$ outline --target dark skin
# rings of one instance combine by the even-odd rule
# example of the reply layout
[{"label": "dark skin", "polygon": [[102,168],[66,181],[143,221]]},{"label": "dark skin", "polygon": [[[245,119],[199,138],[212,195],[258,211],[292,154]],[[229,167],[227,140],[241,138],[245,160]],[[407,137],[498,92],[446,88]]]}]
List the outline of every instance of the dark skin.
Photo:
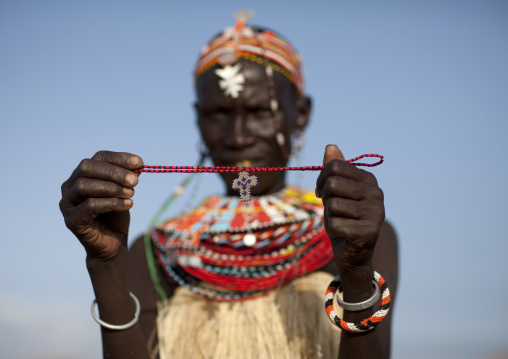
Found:
[{"label": "dark skin", "polygon": [[[141,301],[142,311],[139,323],[126,331],[113,331],[102,328],[104,358],[149,358],[145,340],[154,332],[157,296],[148,274],[142,241],[138,239],[127,253],[129,210],[133,204],[131,198],[139,177],[132,171],[143,164],[140,157],[132,154],[100,151],[91,159],[83,160],[63,186],[60,206],[67,226],[83,244],[87,253],[87,264],[102,320],[112,324],[122,324],[131,320],[135,309],[128,291],[132,291]],[[368,298],[373,294],[372,283],[373,267],[388,281],[393,300],[396,291],[398,274],[397,243],[393,230],[384,220],[383,194],[372,174],[347,163],[337,146],[326,146],[324,158],[325,167],[317,179],[316,194],[323,199],[325,207],[325,225],[336,258],[321,269],[342,276],[344,300],[357,303]],[[311,104],[310,99],[297,95],[292,84],[280,74],[274,73],[277,99],[279,104],[280,129],[275,128],[269,109],[266,74],[260,65],[241,60],[242,70],[246,80],[238,99],[225,96],[218,84],[219,79],[211,69],[201,77],[197,84],[198,101],[195,105],[201,134],[215,165],[235,165],[242,161],[248,161],[255,166],[285,166],[287,157],[275,140],[275,134],[279,129],[290,146],[290,137],[295,131],[304,129],[308,122]],[[377,329],[364,334],[341,333],[340,358],[388,358],[390,350],[391,316],[387,316]],[[260,195],[277,192],[285,186],[284,172],[258,174],[259,185],[254,187],[253,194]],[[363,320],[374,312],[376,307],[359,312],[344,312],[344,319],[353,322]],[[161,280],[169,296],[173,293],[176,283],[160,274]],[[233,194],[230,188],[235,176],[224,174],[223,178],[228,194]]]},{"label": "dark skin", "polygon": [[[225,95],[216,82],[218,78],[213,69],[203,74],[197,85],[197,93],[199,101],[195,104],[198,120],[198,125],[204,142],[214,163],[228,166],[235,166],[246,160],[250,162],[249,166],[285,166],[287,162],[287,157],[281,150],[275,139],[277,130],[269,105],[270,98],[268,93],[266,75],[262,72],[265,68],[245,60],[240,60],[244,77],[247,84],[236,99]],[[310,98],[304,97],[297,97],[294,89],[283,76],[275,73],[275,89],[279,106],[279,111],[276,115],[280,125],[279,131],[283,134],[290,153],[291,134],[297,130],[303,130],[308,122],[311,104]],[[258,180],[258,185],[251,190],[254,195],[259,195],[277,192],[285,186],[285,172],[256,173]],[[232,183],[237,174],[225,173],[221,174],[226,186],[226,192],[230,195],[238,195],[232,188]]]}]

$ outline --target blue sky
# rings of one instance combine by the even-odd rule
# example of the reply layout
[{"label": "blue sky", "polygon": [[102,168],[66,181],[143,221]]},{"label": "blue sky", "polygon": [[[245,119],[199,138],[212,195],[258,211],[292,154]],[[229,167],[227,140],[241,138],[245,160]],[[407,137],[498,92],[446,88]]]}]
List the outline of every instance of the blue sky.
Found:
[{"label": "blue sky", "polygon": [[[85,267],[84,251],[65,227],[58,206],[60,186],[80,160],[102,149],[131,152],[140,155],[147,164],[195,164],[198,139],[193,110],[192,69],[199,50],[212,35],[233,23],[232,14],[239,9],[250,8],[257,14],[251,23],[272,28],[287,36],[302,54],[308,94],[313,97],[314,109],[301,165],[320,165],[325,144],[337,143],[348,158],[370,151],[386,155],[386,163],[372,170],[385,193],[387,217],[399,234],[401,255],[400,290],[395,313],[393,358],[483,358],[508,348],[503,325],[508,320],[506,275],[508,243],[506,235],[508,102],[508,2],[488,0],[366,1],[255,1],[189,2],[177,5],[164,1],[4,1],[0,1],[0,148],[5,160],[0,189],[0,223],[3,230],[0,255],[0,351],[3,357],[17,359],[73,358],[90,359],[100,356],[99,328],[88,313],[93,294]],[[179,175],[146,175],[137,188],[132,216],[131,239],[140,234],[159,205],[183,177]],[[199,175],[189,191],[169,212],[180,213],[205,195],[223,192],[218,176]],[[291,174],[289,183],[313,188],[316,174]]]}]

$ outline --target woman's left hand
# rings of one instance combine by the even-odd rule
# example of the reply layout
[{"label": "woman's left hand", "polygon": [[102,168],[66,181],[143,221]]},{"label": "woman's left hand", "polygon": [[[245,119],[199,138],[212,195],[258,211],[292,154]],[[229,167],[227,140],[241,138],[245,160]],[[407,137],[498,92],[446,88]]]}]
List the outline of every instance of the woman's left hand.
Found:
[{"label": "woman's left hand", "polygon": [[358,168],[352,164],[345,161],[343,155],[336,145],[328,145],[325,150],[323,163],[324,167],[317,180],[316,189],[316,195],[322,199],[325,208],[324,213],[324,224],[334,252],[335,258],[339,267],[339,274],[363,272],[372,268],[372,258],[381,227],[385,217],[383,198],[383,192],[378,186],[376,178],[369,172]]}]

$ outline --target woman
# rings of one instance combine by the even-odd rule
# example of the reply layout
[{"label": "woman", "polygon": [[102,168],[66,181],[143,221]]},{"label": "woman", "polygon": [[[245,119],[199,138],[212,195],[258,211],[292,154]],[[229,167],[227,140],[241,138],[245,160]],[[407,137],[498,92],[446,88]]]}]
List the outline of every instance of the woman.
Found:
[{"label": "woman", "polygon": [[[221,173],[229,198],[207,200],[205,207],[163,224],[153,231],[151,244],[138,239],[128,252],[129,211],[138,177],[134,171],[144,165],[141,157],[127,153],[99,152],[90,159],[83,160],[62,187],[61,209],[67,226],[83,244],[87,253],[87,264],[99,309],[105,358],[194,357],[275,357],[336,357],[340,340],[340,358],[388,358],[390,349],[390,315],[378,327],[360,334],[342,330],[340,335],[333,331],[331,322],[324,324],[323,298],[317,303],[317,293],[324,293],[327,283],[339,272],[346,309],[342,315],[345,321],[358,323],[374,313],[373,281],[374,269],[383,275],[389,284],[393,299],[397,282],[397,243],[393,230],[384,220],[383,194],[372,174],[347,163],[337,146],[330,145],[325,148],[324,168],[318,176],[315,194],[323,200],[324,210],[304,191],[286,188],[284,171],[256,173],[258,184],[250,189],[254,204],[245,206],[236,200],[237,174]],[[303,94],[303,78],[298,54],[288,42],[271,31],[246,26],[246,15],[241,13],[234,28],[228,28],[206,45],[196,66],[197,118],[202,138],[216,166],[259,167],[284,167],[293,151],[291,138],[304,130],[309,120],[311,100]],[[206,251],[212,251],[209,258],[220,258],[221,250],[237,248],[238,253],[249,253],[253,257],[236,256],[243,258],[262,258],[264,248],[273,248],[272,254],[288,248],[287,241],[295,241],[297,250],[292,250],[269,270],[265,262],[255,268],[263,273],[259,279],[232,272],[240,265],[207,265]],[[243,221],[238,230],[224,229],[221,233],[210,230],[217,224],[219,214],[230,210]],[[292,202],[283,220],[265,225],[258,215],[260,211],[279,211],[282,201]],[[295,234],[305,223],[295,219],[295,211],[315,226],[303,245]],[[206,212],[189,238],[189,218],[195,218],[197,212]],[[132,319],[136,309],[134,297],[140,298],[141,310],[139,321]],[[152,280],[146,266],[157,261]],[[369,303],[366,310],[356,304],[364,301]],[[282,228],[285,238],[274,237]],[[227,203],[226,209],[217,207],[216,203]],[[260,247],[261,239],[266,239],[266,247]],[[161,303],[157,293],[168,299]],[[302,248],[298,256],[289,254]],[[154,290],[153,279],[158,285],[158,291]],[[227,252],[233,258],[237,252]]]}]

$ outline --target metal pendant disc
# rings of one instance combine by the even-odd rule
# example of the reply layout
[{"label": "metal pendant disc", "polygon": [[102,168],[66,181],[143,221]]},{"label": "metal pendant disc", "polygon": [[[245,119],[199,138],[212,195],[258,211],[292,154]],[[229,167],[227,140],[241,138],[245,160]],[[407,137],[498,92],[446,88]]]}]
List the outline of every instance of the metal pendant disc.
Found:
[{"label": "metal pendant disc", "polygon": [[252,233],[248,233],[244,235],[243,240],[244,245],[248,246],[252,246],[256,244],[257,240],[255,235]]}]

